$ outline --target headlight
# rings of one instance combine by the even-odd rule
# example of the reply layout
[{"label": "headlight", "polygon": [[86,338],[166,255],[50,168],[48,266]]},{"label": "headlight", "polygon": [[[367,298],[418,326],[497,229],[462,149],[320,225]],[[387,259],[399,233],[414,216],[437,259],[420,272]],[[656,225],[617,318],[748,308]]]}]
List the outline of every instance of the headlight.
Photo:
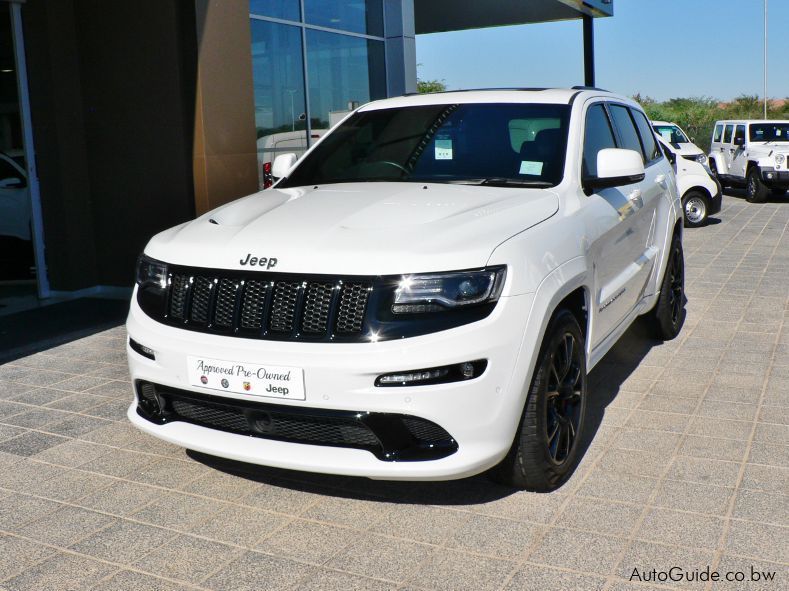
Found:
[{"label": "headlight", "polygon": [[393,314],[406,314],[436,312],[442,312],[475,304],[490,303],[497,301],[500,295],[506,274],[506,268],[500,268],[483,270],[403,276],[395,292],[392,310]]},{"label": "headlight", "polygon": [[165,289],[167,285],[167,265],[164,263],[141,254],[137,262],[136,282],[141,288],[148,287],[156,287],[161,289]]},{"label": "headlight", "polygon": [[784,162],[786,158],[784,154],[775,154],[775,161],[776,165],[781,166]]}]

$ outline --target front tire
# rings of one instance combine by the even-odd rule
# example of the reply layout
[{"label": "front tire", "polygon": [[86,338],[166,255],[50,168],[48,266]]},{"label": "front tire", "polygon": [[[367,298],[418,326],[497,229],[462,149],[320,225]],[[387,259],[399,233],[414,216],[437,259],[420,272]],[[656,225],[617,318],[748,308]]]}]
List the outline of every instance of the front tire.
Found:
[{"label": "front tire", "polygon": [[762,203],[766,201],[770,192],[768,187],[761,181],[759,170],[757,166],[753,166],[748,170],[746,182],[746,198],[748,202],[755,203]]},{"label": "front tire", "polygon": [[663,340],[671,340],[678,335],[684,323],[685,318],[684,271],[684,257],[681,239],[679,235],[675,235],[672,240],[671,248],[657,303],[647,319],[656,338]]},{"label": "front tire", "polygon": [[682,203],[686,227],[697,227],[702,225],[706,222],[708,213],[708,200],[704,194],[697,190],[693,190],[686,193],[682,200]]},{"label": "front tire", "polygon": [[552,491],[561,486],[571,475],[577,463],[586,410],[587,388],[585,345],[581,330],[575,317],[569,310],[561,309],[552,318],[543,340],[521,420],[511,448],[504,460],[489,473],[492,479],[507,486],[540,492]]}]

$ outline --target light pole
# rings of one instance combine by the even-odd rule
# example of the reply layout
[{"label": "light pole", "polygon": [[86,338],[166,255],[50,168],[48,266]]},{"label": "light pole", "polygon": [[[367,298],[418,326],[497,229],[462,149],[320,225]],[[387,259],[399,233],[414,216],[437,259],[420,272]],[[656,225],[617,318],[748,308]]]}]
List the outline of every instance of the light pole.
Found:
[{"label": "light pole", "polygon": [[763,94],[764,98],[764,119],[767,120],[768,96],[767,98],[768,76],[768,69],[767,65],[768,59],[768,0],[764,0],[764,74],[763,72],[764,84]]}]

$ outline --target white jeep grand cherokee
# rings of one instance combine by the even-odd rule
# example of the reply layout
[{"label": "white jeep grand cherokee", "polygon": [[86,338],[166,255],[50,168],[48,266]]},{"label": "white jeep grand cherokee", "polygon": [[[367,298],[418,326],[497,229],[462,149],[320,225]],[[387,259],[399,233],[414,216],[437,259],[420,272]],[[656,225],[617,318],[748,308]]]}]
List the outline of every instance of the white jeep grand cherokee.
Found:
[{"label": "white jeep grand cherokee", "polygon": [[682,211],[672,172],[639,105],[619,96],[593,89],[539,89],[442,93],[380,100],[357,109],[312,147],[275,187],[226,205],[152,238],[140,259],[128,323],[128,357],[136,396],[127,416],[141,430],[187,448],[240,461],[292,469],[384,479],[455,479],[489,470],[499,481],[531,490],[550,490],[564,483],[579,459],[587,401],[587,374],[638,316],[647,314],[659,338],[674,338],[684,321]]}]

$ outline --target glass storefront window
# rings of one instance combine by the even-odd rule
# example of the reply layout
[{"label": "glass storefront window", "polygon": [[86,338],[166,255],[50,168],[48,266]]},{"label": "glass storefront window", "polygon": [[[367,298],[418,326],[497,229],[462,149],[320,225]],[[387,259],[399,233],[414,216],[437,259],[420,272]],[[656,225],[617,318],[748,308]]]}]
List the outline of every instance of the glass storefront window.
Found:
[{"label": "glass storefront window", "polygon": [[311,119],[312,130],[326,129],[338,121],[349,111],[366,102],[386,96],[385,58],[383,42],[321,31],[315,30],[307,30],[307,57]]},{"label": "glass storefront window", "polygon": [[253,14],[295,21],[300,21],[300,4],[299,0],[250,0],[250,12]]},{"label": "glass storefront window", "polygon": [[305,22],[311,24],[330,28],[350,31],[358,33],[382,37],[384,33],[383,28],[383,0],[304,0]]},{"label": "glass storefront window", "polygon": [[306,119],[306,98],[304,84],[304,69],[300,27],[253,19],[251,23],[253,76],[259,174],[262,178],[264,164],[272,162],[278,153],[301,152],[307,148]]}]

